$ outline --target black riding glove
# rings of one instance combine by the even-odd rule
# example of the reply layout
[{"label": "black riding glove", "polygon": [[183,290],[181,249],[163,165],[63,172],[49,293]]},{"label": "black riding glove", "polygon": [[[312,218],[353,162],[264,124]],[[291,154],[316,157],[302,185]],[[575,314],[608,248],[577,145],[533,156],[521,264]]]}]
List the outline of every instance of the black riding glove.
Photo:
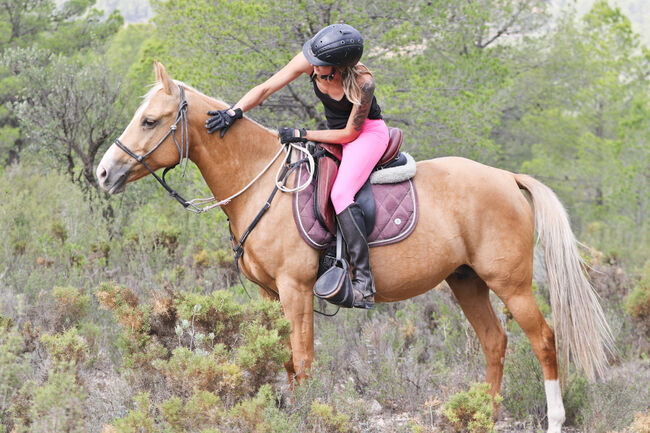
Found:
[{"label": "black riding glove", "polygon": [[[283,144],[295,142],[306,142],[309,141],[305,138],[306,134],[306,129],[304,128],[296,129],[298,128],[279,128],[279,134],[281,143]],[[296,136],[296,131],[298,131],[298,136]]]},{"label": "black riding glove", "polygon": [[234,115],[229,114],[230,108],[225,110],[211,111],[206,112],[210,117],[206,122],[206,127],[209,133],[211,134],[220,129],[221,131],[220,136],[222,139],[228,129],[237,119],[242,118],[243,114],[241,109],[239,108],[234,109]]}]

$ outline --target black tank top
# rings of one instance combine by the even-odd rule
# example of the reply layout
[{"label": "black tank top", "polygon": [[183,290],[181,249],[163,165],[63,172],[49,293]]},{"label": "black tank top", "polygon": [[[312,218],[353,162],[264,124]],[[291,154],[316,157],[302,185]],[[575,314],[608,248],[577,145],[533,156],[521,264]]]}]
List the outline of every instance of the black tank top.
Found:
[{"label": "black tank top", "polygon": [[[336,100],[324,93],[319,89],[315,79],[312,80],[316,96],[323,102],[328,129],[343,129],[346,127],[353,105],[347,98],[348,97],[344,94],[341,100]],[[382,119],[381,110],[374,95],[367,118],[370,119]]]}]

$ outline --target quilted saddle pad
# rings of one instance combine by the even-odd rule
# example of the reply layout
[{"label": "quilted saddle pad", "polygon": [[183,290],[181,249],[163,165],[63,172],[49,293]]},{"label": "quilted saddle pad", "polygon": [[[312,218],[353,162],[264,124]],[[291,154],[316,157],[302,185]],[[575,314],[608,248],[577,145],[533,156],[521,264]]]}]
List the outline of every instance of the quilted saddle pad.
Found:
[{"label": "quilted saddle pad", "polygon": [[[376,212],[375,226],[368,238],[369,247],[387,245],[401,241],[410,235],[416,227],[418,216],[418,208],[417,195],[414,183],[411,179],[400,183],[392,184],[373,184],[372,188],[375,200]],[[293,216],[299,232],[307,244],[316,249],[324,249],[334,240],[334,236],[320,224],[315,215],[313,194],[315,187],[315,178],[306,189],[293,193]],[[302,164],[296,171],[295,185],[301,185],[307,181],[309,175],[306,169],[306,164]]]}]

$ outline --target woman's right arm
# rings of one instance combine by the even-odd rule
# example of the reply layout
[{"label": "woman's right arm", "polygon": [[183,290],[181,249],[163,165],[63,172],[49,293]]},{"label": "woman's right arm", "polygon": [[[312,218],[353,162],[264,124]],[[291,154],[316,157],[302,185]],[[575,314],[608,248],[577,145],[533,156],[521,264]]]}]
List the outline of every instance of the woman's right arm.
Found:
[{"label": "woman's right arm", "polygon": [[307,60],[303,53],[299,52],[290,62],[263,83],[253,88],[244,95],[232,108],[234,109],[239,108],[244,112],[248,111],[257,106],[275,92],[294,80],[303,73],[309,74],[313,71],[313,67]]}]

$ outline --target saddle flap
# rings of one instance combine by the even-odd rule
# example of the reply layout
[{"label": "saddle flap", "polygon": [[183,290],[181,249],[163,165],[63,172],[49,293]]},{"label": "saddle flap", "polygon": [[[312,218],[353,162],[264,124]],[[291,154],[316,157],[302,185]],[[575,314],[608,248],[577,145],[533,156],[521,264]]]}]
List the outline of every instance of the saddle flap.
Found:
[{"label": "saddle flap", "polygon": [[338,172],[338,167],[335,161],[328,156],[324,156],[319,159],[318,166],[317,184],[315,193],[314,208],[318,221],[332,233],[336,233],[335,212],[330,197],[333,184]]}]

